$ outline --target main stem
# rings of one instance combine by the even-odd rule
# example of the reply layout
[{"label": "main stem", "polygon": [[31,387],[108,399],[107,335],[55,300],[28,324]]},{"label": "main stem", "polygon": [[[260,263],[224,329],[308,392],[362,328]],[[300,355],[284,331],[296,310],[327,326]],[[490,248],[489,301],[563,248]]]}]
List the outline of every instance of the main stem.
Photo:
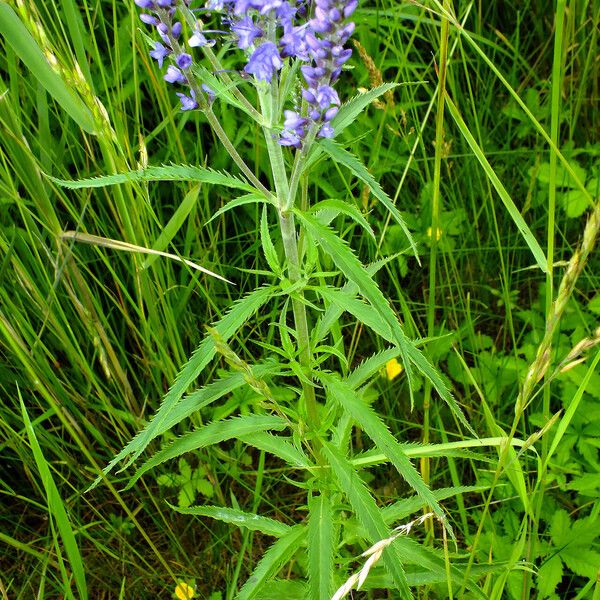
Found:
[{"label": "main stem", "polygon": [[[269,89],[259,90],[259,96],[263,117],[267,119],[269,126],[263,127],[265,139],[277,195],[277,205],[280,229],[287,263],[288,276],[292,285],[300,281],[302,276],[298,245],[298,240],[293,212],[289,209],[293,208],[294,198],[290,197],[290,186],[286,171],[282,148],[273,137],[273,122],[277,118],[276,111],[277,95],[274,81]],[[303,289],[294,290],[292,297],[292,305],[299,352],[299,361],[304,371],[305,376],[301,382],[305,402],[309,429],[317,431],[320,423],[318,407],[314,386],[312,380],[312,356],[307,314]]]}]

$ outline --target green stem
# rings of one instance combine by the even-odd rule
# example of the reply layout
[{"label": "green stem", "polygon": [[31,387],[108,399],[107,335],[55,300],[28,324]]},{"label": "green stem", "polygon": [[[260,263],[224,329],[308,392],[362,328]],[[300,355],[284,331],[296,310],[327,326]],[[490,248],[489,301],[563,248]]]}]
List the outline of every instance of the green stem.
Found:
[{"label": "green stem", "polygon": [[[272,87],[268,88],[258,89],[259,99],[263,115],[269,123],[263,129],[277,195],[277,202],[280,228],[284,250],[287,261],[288,276],[292,285],[300,281],[302,276],[298,247],[299,243],[296,230],[294,216],[288,207],[293,206],[294,198],[290,196],[291,192],[284,161],[282,148],[273,136],[273,121],[275,117],[274,103],[277,96]],[[303,291],[300,289],[295,291],[292,297],[292,303],[299,353],[299,361],[304,370],[306,378],[301,381],[309,426],[311,430],[316,431],[319,427],[319,414],[315,391],[312,381],[312,356],[308,320]]]}]

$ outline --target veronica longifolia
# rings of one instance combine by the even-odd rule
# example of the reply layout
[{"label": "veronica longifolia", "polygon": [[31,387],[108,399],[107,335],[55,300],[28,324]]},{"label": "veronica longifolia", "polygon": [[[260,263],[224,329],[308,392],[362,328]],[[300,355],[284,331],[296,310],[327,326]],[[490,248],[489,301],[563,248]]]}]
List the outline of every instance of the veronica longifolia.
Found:
[{"label": "veronica longifolia", "polygon": [[[204,9],[193,11],[200,14],[221,13],[222,31],[206,30],[202,22],[190,10],[190,0],[135,0],[136,4],[145,11],[139,16],[144,23],[155,27],[162,41],[156,41],[150,55],[162,68],[168,59],[164,80],[189,89],[177,93],[183,110],[203,109],[213,98],[211,90],[197,82],[193,69],[193,48],[212,46],[219,38],[232,40],[245,56],[243,72],[254,77],[258,82],[275,83],[286,60],[301,61],[300,71],[304,80],[301,96],[293,100],[293,110],[285,110],[285,118],[279,140],[280,145],[301,148],[309,132],[319,137],[333,138],[334,133],[331,122],[337,112],[340,100],[333,86],[340,75],[344,63],[350,58],[352,51],[344,47],[354,29],[354,23],[347,21],[357,7],[358,0],[208,0]],[[181,20],[196,24],[188,40],[180,40],[183,28]]]}]

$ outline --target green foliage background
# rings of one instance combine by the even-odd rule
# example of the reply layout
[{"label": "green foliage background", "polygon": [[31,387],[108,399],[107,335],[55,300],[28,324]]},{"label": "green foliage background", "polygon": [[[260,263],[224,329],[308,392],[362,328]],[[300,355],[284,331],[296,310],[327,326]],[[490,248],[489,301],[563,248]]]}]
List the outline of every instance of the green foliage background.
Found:
[{"label": "green foliage background", "polygon": [[[0,3],[0,591],[9,598],[89,597],[94,598],[171,598],[177,579],[196,583],[199,598],[232,598],[270,543],[266,535],[173,511],[166,502],[185,508],[204,499],[268,516],[289,526],[281,540],[292,540],[306,515],[305,496],[284,477],[281,465],[238,441],[202,450],[176,464],[166,464],[125,491],[130,475],[112,477],[89,493],[84,492],[103,468],[150,419],[180,368],[205,335],[205,327],[224,315],[233,302],[265,282],[260,228],[261,206],[250,202],[212,218],[233,196],[229,187],[138,180],[102,189],[68,190],[49,177],[72,180],[152,165],[185,164],[236,172],[199,114],[182,114],[149,56],[133,2],[53,0],[43,2]],[[511,428],[518,392],[543,337],[549,306],[600,190],[598,33],[600,4],[597,0],[498,2],[446,2],[464,29],[450,23],[446,91],[456,111],[446,110],[441,139],[436,140],[441,4],[370,0],[357,11],[356,50],[338,92],[346,99],[383,82],[399,83],[344,132],[344,142],[392,198],[419,246],[421,266],[412,255],[405,235],[361,180],[328,160],[314,166],[311,190],[315,200],[344,199],[368,222],[377,243],[348,214],[336,217],[335,226],[365,264],[399,252],[375,277],[412,337],[430,336],[427,349],[480,438],[504,436]],[[498,457],[495,447],[434,456],[415,463],[432,488],[466,487],[442,502],[458,538],[457,558],[473,557],[472,577],[490,598],[598,598],[600,461],[600,377],[597,370],[600,263],[593,253],[562,318],[550,355],[555,368],[585,339],[585,361],[570,366],[531,400],[515,434],[533,446],[511,455],[511,466],[496,489],[488,519],[481,518]],[[405,376],[389,381],[382,376],[372,390],[373,406],[399,440],[446,444],[470,437],[423,380],[415,378],[413,410]],[[277,344],[278,307],[272,303],[236,336],[236,351],[248,363]],[[235,282],[234,287],[168,259],[77,242],[62,233],[72,230],[180,255]],[[263,168],[268,160],[258,131],[225,104],[217,106],[224,127],[238,149]],[[410,491],[389,465],[380,465],[362,473],[380,505],[392,507]],[[375,337],[348,315],[340,330],[348,368],[382,348]],[[195,426],[253,405],[257,395],[238,389],[212,413],[190,417]],[[553,265],[553,293],[516,221],[523,220]],[[447,598],[446,585],[432,583],[414,588],[420,598]],[[546,456],[559,422],[567,427],[542,472],[536,456]],[[423,527],[410,535],[430,544],[441,537],[440,528]],[[548,136],[552,137],[571,167],[553,166]],[[204,370],[201,384],[222,373],[224,360]],[[480,571],[481,565],[506,561],[513,569]],[[558,411],[563,411],[544,435],[532,438]],[[299,563],[280,574],[292,578],[307,565]],[[20,23],[32,37],[8,35]],[[395,523],[420,510],[395,511]],[[556,31],[556,14],[564,14],[562,31]],[[431,200],[439,189],[439,215]],[[470,597],[457,587],[454,597]],[[9,5],[19,20],[10,22]],[[368,441],[357,434],[356,447]]]}]

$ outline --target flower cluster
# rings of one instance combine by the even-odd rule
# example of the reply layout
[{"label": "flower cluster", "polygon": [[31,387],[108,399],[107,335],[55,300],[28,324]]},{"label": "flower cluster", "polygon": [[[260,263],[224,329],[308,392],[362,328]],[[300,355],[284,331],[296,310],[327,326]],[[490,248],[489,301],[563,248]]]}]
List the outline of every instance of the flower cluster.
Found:
[{"label": "flower cluster", "polygon": [[[133,0],[137,6],[148,11],[140,14],[140,20],[147,25],[155,26],[161,38],[162,42],[157,41],[149,54],[158,64],[161,69],[167,56],[174,60],[168,66],[163,80],[173,84],[181,84],[188,87],[188,93],[177,92],[181,105],[182,110],[193,110],[199,107],[197,95],[200,90],[194,87],[188,73],[193,61],[192,55],[184,50],[178,41],[182,34],[183,26],[181,22],[174,19],[176,14],[176,0]],[[189,47],[208,45],[208,41],[202,33],[198,31],[187,41]],[[201,89],[210,98],[212,94],[211,90],[203,85]],[[183,0],[185,7],[189,6],[192,0]]]},{"label": "flower cluster", "polygon": [[[150,54],[162,68],[165,58],[171,56],[172,60],[164,77],[167,82],[189,85],[190,95],[179,93],[183,111],[199,107],[196,96],[199,90],[190,84],[189,70],[192,64],[191,48],[212,45],[215,40],[207,40],[206,33],[222,33],[232,36],[238,48],[246,51],[247,61],[243,70],[257,80],[270,83],[288,58],[303,62],[301,71],[305,84],[294,110],[286,110],[283,128],[279,141],[282,145],[300,148],[309,130],[321,137],[332,137],[334,133],[331,123],[341,101],[333,87],[352,51],[343,47],[354,30],[354,23],[347,21],[358,5],[358,0],[207,0],[206,10],[220,12],[226,32],[208,31],[198,27],[185,45],[177,42],[182,30],[181,22],[174,21],[176,0],[135,0],[136,4],[150,12],[141,14],[142,22],[155,26],[163,41],[156,43]],[[189,6],[191,0],[184,0],[184,9]]]}]

